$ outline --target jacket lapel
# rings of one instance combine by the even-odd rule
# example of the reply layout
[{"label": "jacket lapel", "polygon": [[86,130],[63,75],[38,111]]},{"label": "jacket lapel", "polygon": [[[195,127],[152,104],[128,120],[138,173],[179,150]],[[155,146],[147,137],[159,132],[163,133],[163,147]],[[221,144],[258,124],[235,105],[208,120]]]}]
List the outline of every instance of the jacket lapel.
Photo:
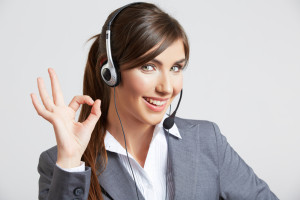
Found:
[{"label": "jacket lapel", "polygon": [[[171,134],[169,136],[169,154],[171,170],[171,175],[175,192],[174,199],[195,199],[195,193],[196,189],[198,172],[196,167],[199,166],[199,160],[195,152],[199,152],[199,143],[198,138],[190,137],[196,134],[190,134],[191,131],[196,131],[195,128],[186,124],[182,124],[175,119],[175,123],[178,129],[182,139],[176,137]],[[108,159],[106,168],[98,178],[100,185],[114,200],[133,199],[137,199],[135,184],[125,168],[120,161],[119,156],[115,153],[108,151],[107,152]],[[140,191],[138,190],[139,199],[144,200],[144,198]],[[167,131],[164,132],[168,135]]]},{"label": "jacket lapel", "polygon": [[[176,123],[176,119],[175,121],[176,125],[182,138],[182,139],[177,138],[170,134],[169,137],[169,151],[171,171],[173,180],[175,193],[174,199],[195,199],[196,182],[197,178],[197,173],[198,159],[195,153],[199,149],[199,144],[197,144],[197,138],[190,137],[190,135],[196,135],[194,134],[189,134],[192,128],[186,125],[181,125],[180,123]],[[168,135],[167,131],[164,132]]]},{"label": "jacket lapel", "polygon": [[[102,172],[98,178],[99,182],[101,186],[114,200],[133,199],[137,199],[135,183],[131,177],[123,166],[119,159],[119,156],[115,153],[107,151],[108,160],[107,163],[106,169]],[[138,189],[138,191],[139,199],[144,200],[144,198]]]}]

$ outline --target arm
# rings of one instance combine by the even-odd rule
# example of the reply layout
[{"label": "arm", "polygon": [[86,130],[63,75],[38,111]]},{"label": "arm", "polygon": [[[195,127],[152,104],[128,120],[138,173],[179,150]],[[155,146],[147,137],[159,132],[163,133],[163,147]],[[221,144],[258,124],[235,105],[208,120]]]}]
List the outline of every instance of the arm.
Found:
[{"label": "arm", "polygon": [[85,172],[68,172],[63,170],[56,166],[56,162],[50,155],[46,150],[40,156],[38,167],[38,171],[40,175],[39,182],[39,200],[62,200],[77,199],[75,198],[87,200],[88,196],[90,184],[91,170],[89,167],[85,167]]},{"label": "arm", "polygon": [[221,133],[217,124],[213,123],[214,131],[215,129],[217,147],[219,164],[220,188],[220,194],[222,198],[226,199],[235,200],[239,200],[243,199],[248,200],[262,199],[273,200],[279,200],[272,192],[268,186],[264,181],[257,177],[254,172],[234,150],[228,143],[225,137]]},{"label": "arm", "polygon": [[[36,95],[31,93],[32,102],[38,114],[52,124],[54,129],[57,144],[57,148],[54,154],[49,150],[41,154],[38,167],[38,172],[40,173],[39,188],[39,199],[51,199],[60,200],[69,199],[75,195],[78,199],[87,199],[88,195],[91,175],[91,169],[87,167],[85,172],[68,172],[60,168],[69,169],[80,165],[80,161],[87,147],[96,124],[101,115],[100,106],[102,102],[98,99],[94,101],[91,97],[87,95],[75,96],[68,106],[65,104],[63,96],[57,76],[55,72],[52,68],[48,68],[49,76],[50,76],[53,99],[49,96],[42,78],[37,79],[39,91],[43,105],[41,105]],[[81,104],[87,104],[92,107],[89,116],[82,122],[75,121],[76,113]],[[57,163],[61,168],[55,165]]]}]

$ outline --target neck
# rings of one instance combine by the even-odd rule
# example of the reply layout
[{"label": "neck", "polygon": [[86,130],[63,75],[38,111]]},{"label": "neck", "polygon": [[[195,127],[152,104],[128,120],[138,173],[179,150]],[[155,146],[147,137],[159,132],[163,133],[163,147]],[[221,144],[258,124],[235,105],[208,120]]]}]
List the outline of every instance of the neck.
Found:
[{"label": "neck", "polygon": [[[117,109],[123,126],[123,129],[125,134],[127,150],[143,168],[152,138],[155,126],[143,123],[137,119],[132,116],[127,116],[123,114],[122,110]],[[112,98],[109,106],[108,115],[108,120],[107,129],[110,133],[121,145],[125,150],[125,144],[124,137],[121,125],[114,106],[113,97]]]}]

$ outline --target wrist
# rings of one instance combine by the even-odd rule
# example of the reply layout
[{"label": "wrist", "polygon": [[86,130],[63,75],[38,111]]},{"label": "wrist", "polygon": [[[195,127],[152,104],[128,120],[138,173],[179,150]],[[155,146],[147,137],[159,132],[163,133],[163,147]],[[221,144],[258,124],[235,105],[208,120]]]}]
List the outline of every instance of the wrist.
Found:
[{"label": "wrist", "polygon": [[81,157],[73,157],[69,158],[58,156],[58,158],[56,164],[60,166],[62,168],[63,168],[67,169],[76,167],[80,166],[81,162]]},{"label": "wrist", "polygon": [[65,169],[76,168],[74,167],[79,167],[81,163],[80,164],[80,160],[57,160],[56,164],[60,167]]}]

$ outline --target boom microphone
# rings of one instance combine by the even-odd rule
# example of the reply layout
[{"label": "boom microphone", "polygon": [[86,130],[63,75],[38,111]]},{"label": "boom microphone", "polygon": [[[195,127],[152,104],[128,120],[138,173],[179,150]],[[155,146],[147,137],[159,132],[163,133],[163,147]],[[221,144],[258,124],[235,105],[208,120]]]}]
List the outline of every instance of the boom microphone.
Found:
[{"label": "boom microphone", "polygon": [[163,127],[166,129],[171,129],[174,124],[174,120],[175,116],[180,104],[182,96],[183,88],[180,93],[180,97],[176,108],[172,114],[167,118],[165,119],[163,123]]}]

